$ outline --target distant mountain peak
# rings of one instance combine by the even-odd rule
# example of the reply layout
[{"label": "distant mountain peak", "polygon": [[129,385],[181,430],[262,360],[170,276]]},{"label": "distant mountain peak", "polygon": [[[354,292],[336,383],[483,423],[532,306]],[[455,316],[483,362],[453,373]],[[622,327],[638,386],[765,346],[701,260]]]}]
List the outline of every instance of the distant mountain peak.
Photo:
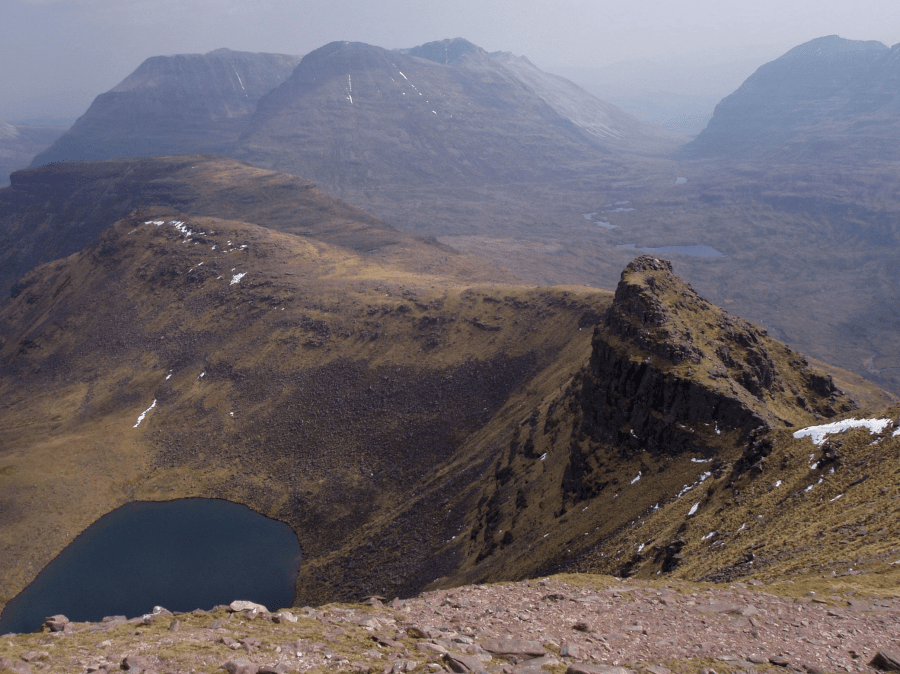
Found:
[{"label": "distant mountain peak", "polygon": [[190,153],[226,153],[234,143],[261,96],[282,83],[300,62],[300,56],[243,52],[222,48],[203,54],[183,54],[150,57],[112,89],[98,96],[87,111],[66,134],[32,160],[32,167],[56,161],[108,159],[116,157],[156,155],[160,156]]},{"label": "distant mountain peak", "polygon": [[463,38],[453,38],[430,42],[407,50],[400,50],[404,53],[438,63],[455,63],[468,55],[488,56],[487,51]]},{"label": "distant mountain peak", "polygon": [[895,129],[900,120],[895,111],[897,68],[900,58],[880,41],[849,40],[833,35],[811,40],[792,49],[777,59],[761,66],[733,93],[720,101],[708,125],[686,149],[690,153],[702,155],[748,156],[785,152],[794,159],[805,156],[819,158],[824,154],[852,152],[860,156],[896,156],[899,151]]},{"label": "distant mountain peak", "polygon": [[777,60],[801,57],[806,57],[810,55],[825,56],[858,52],[885,52],[888,48],[883,43],[873,40],[866,41],[845,39],[837,35],[831,35],[813,39],[793,48]]},{"label": "distant mountain peak", "polygon": [[13,126],[2,120],[0,120],[0,138],[15,138],[19,136],[17,129]]}]

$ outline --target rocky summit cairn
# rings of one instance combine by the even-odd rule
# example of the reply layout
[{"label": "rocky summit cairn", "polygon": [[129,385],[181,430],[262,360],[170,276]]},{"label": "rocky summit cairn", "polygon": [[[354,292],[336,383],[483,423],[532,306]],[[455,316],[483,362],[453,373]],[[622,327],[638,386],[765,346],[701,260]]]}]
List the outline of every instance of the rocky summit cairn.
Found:
[{"label": "rocky summit cairn", "polygon": [[[595,331],[590,373],[586,378],[583,399],[587,429],[601,440],[673,453],[711,449],[723,432],[737,431],[744,440],[757,428],[782,426],[819,418],[828,418],[856,408],[854,401],[835,387],[831,377],[810,366],[804,357],[767,335],[766,331],[709,303],[674,272],[670,262],[650,256],[641,256],[625,267],[616,290],[614,302]],[[707,437],[685,429],[702,424],[714,430]]]}]

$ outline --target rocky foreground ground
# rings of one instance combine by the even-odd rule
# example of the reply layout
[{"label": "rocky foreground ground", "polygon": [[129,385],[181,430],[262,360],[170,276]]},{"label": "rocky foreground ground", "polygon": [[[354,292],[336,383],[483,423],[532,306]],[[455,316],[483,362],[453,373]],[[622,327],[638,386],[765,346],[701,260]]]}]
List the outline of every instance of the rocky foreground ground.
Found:
[{"label": "rocky foreground ground", "polygon": [[900,669],[895,654],[900,644],[900,602],[893,596],[860,598],[855,592],[792,597],[782,592],[790,587],[745,585],[713,586],[682,583],[644,583],[598,576],[564,576],[541,580],[431,592],[412,599],[308,607],[270,613],[247,602],[187,613],[171,613],[158,606],[151,614],[135,618],[111,617],[100,623],[72,623],[62,616],[50,618],[40,633],[0,636],[0,671],[29,672],[230,672],[234,674],[339,671],[397,674],[408,672],[482,672],[510,674],[626,674],[630,671],[650,674],[840,672]]}]

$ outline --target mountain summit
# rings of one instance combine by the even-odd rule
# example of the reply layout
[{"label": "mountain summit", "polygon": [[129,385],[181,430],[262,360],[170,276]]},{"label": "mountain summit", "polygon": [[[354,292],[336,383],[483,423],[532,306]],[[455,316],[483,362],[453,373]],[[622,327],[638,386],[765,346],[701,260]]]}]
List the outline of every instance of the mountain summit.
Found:
[{"label": "mountain summit", "polygon": [[704,156],[747,156],[780,152],[801,157],[848,152],[865,156],[900,157],[900,103],[896,85],[900,77],[900,45],[890,49],[880,42],[847,40],[833,35],[816,39],[795,47],[779,58],[762,66],[735,92],[721,101],[707,127],[685,150]]},{"label": "mountain summit", "polygon": [[97,97],[88,110],[65,135],[33,160],[32,167],[55,161],[103,159],[134,156],[189,154],[208,152],[227,153],[239,134],[243,124],[253,111],[259,98],[285,80],[299,61],[301,57],[276,54],[239,52],[226,49],[219,49],[208,53],[150,57],[113,89]]},{"label": "mountain summit", "polygon": [[337,194],[379,186],[457,185],[542,179],[569,171],[574,162],[594,159],[614,149],[643,149],[650,144],[671,142],[671,135],[643,124],[610,104],[601,102],[564,79],[542,73],[527,61],[504,54],[492,55],[463,39],[431,43],[400,52],[355,42],[335,42],[309,53],[286,82],[262,98],[239,143],[237,156],[252,163],[304,175]]}]

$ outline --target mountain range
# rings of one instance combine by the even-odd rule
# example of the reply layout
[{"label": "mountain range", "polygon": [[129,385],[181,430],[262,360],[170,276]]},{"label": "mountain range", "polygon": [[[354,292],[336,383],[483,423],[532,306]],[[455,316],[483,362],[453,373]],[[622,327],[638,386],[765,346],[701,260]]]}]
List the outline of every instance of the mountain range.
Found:
[{"label": "mountain range", "polygon": [[[332,43],[305,56],[297,67],[268,73],[282,82],[267,92],[258,84],[259,101],[233,120],[231,153],[254,165],[297,174],[401,230],[436,239],[457,250],[485,256],[526,280],[541,284],[576,283],[610,288],[637,250],[665,254],[712,299],[768,327],[779,337],[817,358],[841,363],[892,391],[900,391],[900,352],[895,338],[897,318],[882,309],[896,301],[897,196],[894,164],[854,149],[853,171],[797,153],[776,162],[690,155],[702,138],[678,151],[679,138],[640,123],[560,78],[541,72],[523,58],[504,53],[492,54],[457,38],[396,52],[357,43]],[[168,127],[175,138],[207,138],[196,125],[222,130],[203,109],[224,110],[239,87],[232,71],[215,70],[209,64],[245,57],[254,63],[281,63],[280,57],[220,51],[203,56],[152,58],[128,79],[127,91],[105,93],[62,141],[107,157],[122,137],[132,146],[160,141],[132,126],[130,110],[147,109],[157,116],[149,128]],[[823,37],[760,69],[725,108],[746,109],[749,119],[788,92],[807,91],[809,108],[862,67],[888,72],[890,51],[882,45]],[[805,84],[822,59],[834,61],[837,84]],[[127,214],[134,201],[108,186],[95,186],[121,202],[106,225]],[[9,284],[31,264],[20,255],[5,276]],[[158,204],[197,214],[182,200],[159,196]],[[102,117],[104,96],[121,102],[122,112]],[[161,91],[180,91],[168,107],[156,106]],[[786,123],[796,143],[806,143],[800,130]],[[195,91],[207,92],[211,102],[196,105]],[[197,139],[179,144],[178,152],[194,150]],[[182,62],[199,64],[183,73],[175,66]],[[724,136],[739,139],[739,129]]]},{"label": "mountain range", "polygon": [[[361,43],[333,42],[301,58],[229,52],[150,59],[114,90],[99,97],[72,129],[0,194],[0,533],[0,604],[8,600],[78,533],[106,512],[130,501],[200,496],[230,499],[290,524],[304,548],[297,602],[324,602],[568,571],[715,581],[803,578],[865,570],[891,577],[900,404],[890,391],[900,391],[897,301],[898,192],[892,146],[868,155],[859,135],[834,131],[853,115],[841,99],[852,86],[869,92],[890,81],[896,49],[823,37],[762,68],[716,112],[725,146],[702,134],[694,143],[648,126],[513,54],[489,53],[460,38],[393,52]],[[860,129],[889,134],[893,101],[860,95]],[[826,128],[840,146],[818,145],[835,163],[814,152],[788,152]],[[782,138],[765,129],[779,119],[793,120]]]}]

